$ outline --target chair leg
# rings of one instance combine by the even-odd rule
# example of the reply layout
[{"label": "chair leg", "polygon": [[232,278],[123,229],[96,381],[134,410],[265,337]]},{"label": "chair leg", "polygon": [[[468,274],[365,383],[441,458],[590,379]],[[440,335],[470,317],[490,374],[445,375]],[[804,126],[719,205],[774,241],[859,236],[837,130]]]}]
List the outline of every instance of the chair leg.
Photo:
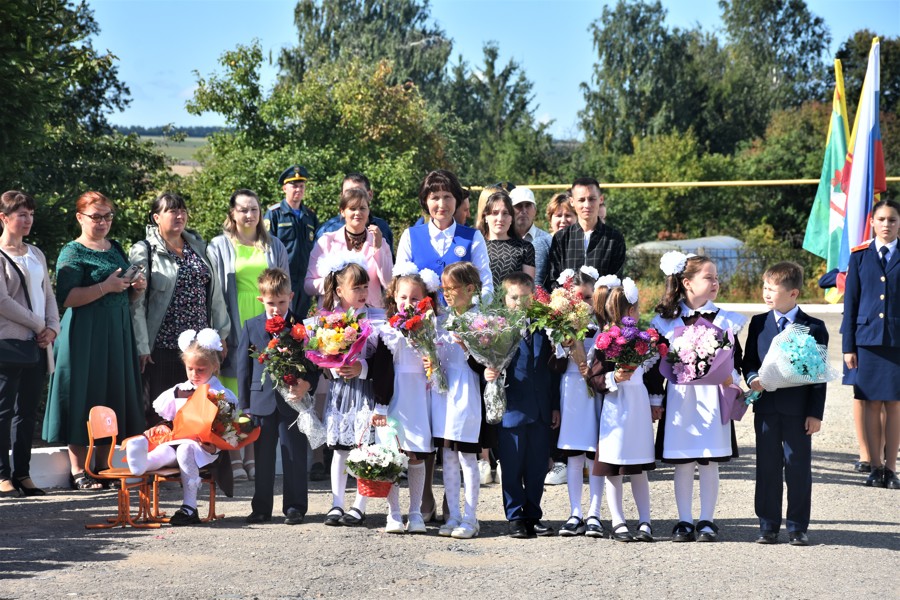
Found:
[{"label": "chair leg", "polygon": [[[109,519],[104,523],[85,525],[86,529],[104,529],[130,526],[136,528],[158,528],[160,525],[154,522],[148,523],[139,523],[135,522],[131,515],[130,496],[130,488],[125,479],[120,479],[120,488],[117,494],[117,514],[115,519]],[[142,486],[146,486],[146,480],[136,487],[140,496]],[[141,511],[141,507],[140,505],[138,514],[140,517]],[[143,501],[139,499],[139,503],[143,504]]]},{"label": "chair leg", "polygon": [[209,485],[210,489],[209,494],[209,509],[208,516],[200,521],[204,523],[224,518],[224,513],[216,514],[216,486],[214,481],[210,480]]}]

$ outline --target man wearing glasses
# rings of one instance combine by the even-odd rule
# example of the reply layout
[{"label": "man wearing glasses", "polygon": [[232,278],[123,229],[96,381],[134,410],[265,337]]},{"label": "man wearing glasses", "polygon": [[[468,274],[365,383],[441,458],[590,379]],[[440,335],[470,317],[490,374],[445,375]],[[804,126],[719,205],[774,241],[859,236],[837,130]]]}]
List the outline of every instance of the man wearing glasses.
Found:
[{"label": "man wearing glasses", "polygon": [[318,219],[314,211],[303,205],[306,183],[309,176],[307,170],[302,165],[291,165],[281,174],[278,180],[286,198],[279,204],[269,208],[264,217],[264,223],[271,234],[279,238],[284,244],[287,250],[289,260],[291,284],[294,295],[291,312],[301,318],[308,313],[311,299],[303,291],[303,285],[308,267],[309,257],[315,242],[316,232],[319,226]]}]

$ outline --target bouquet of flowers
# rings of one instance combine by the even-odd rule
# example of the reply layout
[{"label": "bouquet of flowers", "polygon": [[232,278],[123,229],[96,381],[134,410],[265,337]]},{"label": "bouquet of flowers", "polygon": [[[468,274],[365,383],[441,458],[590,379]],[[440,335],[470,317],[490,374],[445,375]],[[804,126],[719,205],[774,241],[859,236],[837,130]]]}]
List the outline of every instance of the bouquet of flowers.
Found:
[{"label": "bouquet of flowers", "polygon": [[368,320],[361,317],[353,308],[346,312],[338,311],[321,311],[313,317],[305,321],[309,336],[305,348],[306,357],[321,368],[338,368],[351,364],[363,350],[367,339],[373,330]]},{"label": "bouquet of flowers", "polygon": [[480,312],[467,312],[449,319],[446,326],[447,330],[453,332],[466,347],[471,356],[481,365],[501,372],[500,378],[487,383],[484,392],[485,416],[487,423],[494,424],[501,421],[507,405],[505,389],[505,370],[524,336],[525,326],[525,312],[518,309],[509,309],[496,302],[480,304]]},{"label": "bouquet of flowers", "polygon": [[432,366],[426,373],[428,380],[437,391],[445,394],[448,388],[446,378],[439,365],[436,344],[436,318],[433,304],[430,297],[426,297],[414,305],[407,305],[403,311],[396,314],[388,320],[389,325],[406,338],[409,344],[419,355],[430,359]]},{"label": "bouquet of flowers", "polygon": [[191,439],[212,444],[221,450],[235,450],[255,441],[259,436],[260,428],[252,423],[251,419],[242,413],[240,409],[226,400],[224,392],[211,392],[207,383],[197,388],[174,416],[171,440]]},{"label": "bouquet of flowers", "polygon": [[676,327],[666,360],[660,364],[660,370],[665,377],[675,383],[685,385],[719,385],[731,378],[734,367],[734,344],[733,335],[717,327],[705,319],[700,318],[693,325]]},{"label": "bouquet of flowers", "polygon": [[580,292],[574,284],[574,270],[568,269],[560,275],[559,281],[562,285],[548,294],[541,286],[536,289],[534,301],[527,311],[527,315],[531,320],[530,331],[545,329],[549,338],[555,343],[560,343],[565,340],[584,340],[592,320],[592,310],[589,304],[585,302]]},{"label": "bouquet of flowers", "polygon": [[386,497],[391,487],[408,465],[408,457],[392,444],[372,444],[358,447],[350,451],[346,463],[347,471],[358,480],[359,493],[364,496],[375,497]]},{"label": "bouquet of flowers", "polygon": [[768,391],[817,383],[825,383],[839,377],[840,373],[828,364],[826,346],[819,344],[809,333],[809,327],[794,323],[787,327],[775,337],[758,372],[760,384]]},{"label": "bouquet of flowers", "polygon": [[325,428],[315,412],[314,401],[308,393],[301,398],[297,397],[289,388],[298,383],[300,375],[307,371],[307,361],[305,351],[308,335],[306,328],[302,323],[289,324],[281,317],[277,315],[266,320],[265,330],[273,336],[265,349],[251,352],[251,356],[264,366],[263,379],[268,375],[276,389],[290,407],[298,412],[298,417],[295,423],[299,430],[306,435],[312,448],[316,448],[325,442]]},{"label": "bouquet of flowers", "polygon": [[216,391],[208,390],[207,399],[216,406],[217,411],[211,426],[211,432],[221,437],[224,442],[233,448],[237,448],[239,443],[247,439],[255,427],[250,418],[244,415],[240,409],[226,399],[224,391]]},{"label": "bouquet of flowers", "polygon": [[668,345],[659,342],[659,332],[652,327],[641,331],[637,326],[637,321],[631,317],[623,317],[622,322],[622,327],[612,324],[606,326],[597,336],[594,344],[596,349],[603,352],[605,359],[615,362],[616,368],[633,371],[643,364],[658,356],[666,357],[668,353]]}]

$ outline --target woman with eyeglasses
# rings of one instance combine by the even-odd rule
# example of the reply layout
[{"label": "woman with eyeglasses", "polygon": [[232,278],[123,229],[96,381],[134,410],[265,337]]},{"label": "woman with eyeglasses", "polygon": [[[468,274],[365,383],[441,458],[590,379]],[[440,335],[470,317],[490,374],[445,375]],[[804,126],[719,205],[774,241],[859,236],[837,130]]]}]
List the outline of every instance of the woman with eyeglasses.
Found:
[{"label": "woman with eyeglasses", "polygon": [[[264,306],[258,299],[259,294],[257,280],[262,272],[270,268],[279,268],[289,273],[289,261],[286,248],[279,238],[269,235],[262,221],[259,199],[256,193],[248,189],[239,189],[232,194],[229,201],[229,210],[223,224],[223,233],[210,241],[207,251],[218,285],[222,291],[230,320],[232,324],[227,344],[231,348],[237,347],[239,335],[246,320],[261,314],[265,311]],[[255,479],[254,444],[249,444],[243,448],[243,460],[240,450],[230,452],[234,480]],[[229,357],[221,364],[219,380],[237,396],[236,363]]]},{"label": "woman with eyeglasses", "polygon": [[[102,489],[103,485],[85,474],[85,464],[88,442],[86,426],[90,409],[95,406],[106,406],[115,410],[121,439],[142,432],[145,426],[141,396],[139,365],[129,307],[132,300],[143,296],[148,283],[143,274],[130,267],[127,256],[119,243],[107,238],[114,218],[114,204],[99,192],[89,190],[76,201],[76,219],[81,229],[81,235],[61,249],[56,265],[57,295],[65,309],[54,353],[55,370],[52,376],[43,427],[43,438],[50,443],[68,444],[71,473],[70,482],[73,489],[84,490]],[[95,470],[108,468],[106,450],[96,454]]]},{"label": "woman with eyeglasses", "polygon": [[178,345],[178,335],[189,329],[199,331],[205,328],[215,328],[223,341],[223,361],[227,353],[231,326],[225,302],[213,266],[207,256],[207,245],[197,232],[187,229],[188,211],[184,200],[176,194],[163,193],[154,200],[151,206],[146,239],[136,242],[130,249],[131,262],[141,267],[149,282],[148,293],[135,298],[132,304],[132,316],[143,381],[145,415],[149,425],[157,424],[160,419],[150,405],[161,393],[184,381],[184,369]]}]

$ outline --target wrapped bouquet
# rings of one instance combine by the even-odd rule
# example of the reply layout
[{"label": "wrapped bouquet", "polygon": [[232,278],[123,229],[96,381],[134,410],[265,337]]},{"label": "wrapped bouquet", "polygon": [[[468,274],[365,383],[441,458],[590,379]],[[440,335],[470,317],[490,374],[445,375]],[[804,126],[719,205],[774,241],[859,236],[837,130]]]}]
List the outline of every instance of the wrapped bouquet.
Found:
[{"label": "wrapped bouquet", "polygon": [[372,331],[369,321],[360,317],[360,313],[351,308],[348,312],[336,311],[321,311],[305,321],[308,334],[308,340],[305,347],[307,358],[319,367],[333,369],[351,364],[365,348],[366,341]]},{"label": "wrapped bouquet", "polygon": [[440,367],[437,353],[436,340],[436,319],[434,307],[430,297],[426,297],[414,305],[409,305],[388,320],[389,325],[405,337],[410,346],[421,356],[430,358],[432,366],[426,373],[429,382],[439,392],[444,393],[448,390],[446,377]]},{"label": "wrapped bouquet", "polygon": [[245,416],[239,408],[227,401],[223,392],[210,392],[208,383],[198,387],[176,414],[173,423],[172,440],[189,439],[212,444],[221,450],[236,450],[256,440],[260,432],[260,428],[254,425],[249,417]]},{"label": "wrapped bouquet", "polygon": [[637,321],[631,317],[623,317],[622,322],[622,327],[612,324],[606,326],[597,336],[594,343],[595,348],[603,353],[605,360],[614,361],[617,369],[633,371],[643,364],[651,361],[658,356],[666,357],[668,353],[668,345],[659,342],[659,332],[653,328],[641,331],[637,326]]},{"label": "wrapped bouquet", "polygon": [[266,320],[266,331],[273,336],[265,349],[251,352],[251,356],[257,359],[263,366],[263,381],[268,375],[276,389],[290,407],[299,412],[295,423],[299,430],[306,435],[312,449],[316,448],[325,442],[325,428],[315,412],[314,402],[309,393],[300,398],[291,391],[291,387],[297,383],[301,374],[307,372],[307,360],[305,354],[305,349],[308,339],[308,334],[305,326],[299,323],[289,324],[281,317],[277,315]]},{"label": "wrapped bouquet", "polygon": [[387,497],[391,487],[408,465],[408,457],[393,444],[374,444],[361,446],[350,451],[346,463],[347,471],[358,480],[358,488],[361,495],[371,497]]},{"label": "wrapped bouquet", "polygon": [[506,410],[505,371],[520,342],[523,338],[526,324],[524,310],[510,309],[495,303],[481,305],[480,312],[467,312],[449,319],[446,326],[448,331],[453,332],[464,345],[471,356],[481,365],[501,372],[501,376],[494,381],[487,382],[484,393],[485,417],[487,423],[495,424],[500,422]]},{"label": "wrapped bouquet", "polygon": [[760,384],[768,391],[817,383],[825,383],[839,377],[840,373],[828,364],[826,346],[819,344],[809,333],[809,327],[795,323],[789,325],[773,339],[769,350],[758,372]]},{"label": "wrapped bouquet", "polygon": [[661,372],[671,382],[683,385],[721,385],[731,377],[734,369],[734,339],[732,334],[717,327],[705,319],[700,318],[693,325],[676,327],[666,359],[660,365]]},{"label": "wrapped bouquet", "polygon": [[531,322],[529,328],[533,332],[539,329],[545,329],[549,338],[556,344],[566,340],[584,340],[592,321],[592,309],[584,299],[574,283],[574,271],[566,270],[560,276],[559,280],[562,285],[549,294],[539,286],[535,292],[534,302],[530,305],[527,315]]}]

